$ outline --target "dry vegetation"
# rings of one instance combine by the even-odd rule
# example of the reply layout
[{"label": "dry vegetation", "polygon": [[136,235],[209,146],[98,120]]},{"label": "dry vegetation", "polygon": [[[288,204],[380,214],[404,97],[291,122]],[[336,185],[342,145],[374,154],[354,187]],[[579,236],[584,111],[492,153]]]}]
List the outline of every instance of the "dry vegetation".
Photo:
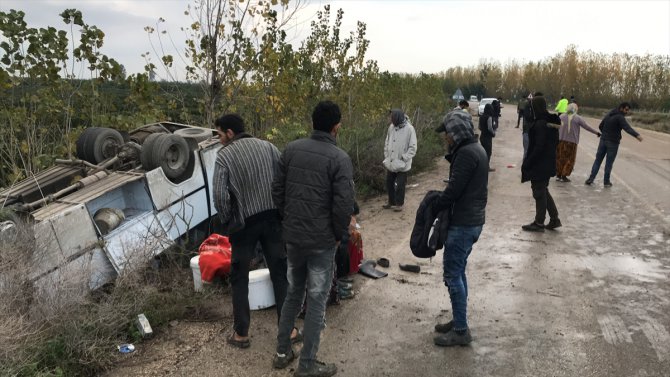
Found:
[{"label": "dry vegetation", "polygon": [[26,227],[14,232],[4,232],[0,246],[0,341],[3,345],[0,355],[0,376],[54,376],[93,375],[111,366],[117,357],[116,344],[140,341],[140,336],[134,325],[134,319],[140,313],[144,313],[156,329],[169,320],[189,317],[204,312],[201,305],[208,301],[209,295],[193,295],[189,268],[184,268],[188,263],[188,254],[177,248],[163,253],[157,268],[145,267],[126,271],[112,284],[90,294],[84,285],[88,284],[88,271],[68,275],[68,278],[47,276],[33,282],[30,277],[36,265],[31,252],[34,248],[29,241],[34,238]]}]

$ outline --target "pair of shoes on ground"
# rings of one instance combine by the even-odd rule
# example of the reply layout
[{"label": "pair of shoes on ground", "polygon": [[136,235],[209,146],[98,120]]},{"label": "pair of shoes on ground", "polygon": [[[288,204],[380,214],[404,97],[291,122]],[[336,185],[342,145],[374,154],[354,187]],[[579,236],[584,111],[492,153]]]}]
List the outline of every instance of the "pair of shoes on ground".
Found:
[{"label": "pair of shoes on ground", "polygon": [[[325,363],[315,360],[311,367],[307,368],[298,367],[294,373],[294,376],[299,377],[331,377],[337,373],[337,368],[335,364],[329,363]],[[272,364],[273,368],[278,369],[285,369],[296,358],[295,353],[292,348],[285,354],[275,354]]]},{"label": "pair of shoes on ground", "polygon": [[387,203],[382,206],[382,208],[387,209],[391,209],[396,212],[400,212],[403,210],[403,206],[401,205],[394,205]]},{"label": "pair of shoes on ground", "polygon": [[[246,338],[241,340],[235,339],[236,332],[234,332],[227,338],[226,342],[230,345],[241,349],[245,349],[250,347],[250,339]],[[303,341],[303,335],[300,329],[295,328],[297,332],[295,337],[291,338],[291,343],[293,344],[298,343]]]},{"label": "pair of shoes on ground", "polygon": [[557,218],[555,219],[551,219],[547,225],[541,224],[536,223],[538,222],[533,221],[532,223],[522,226],[522,230],[533,232],[543,232],[547,229],[550,230],[554,230],[562,226],[561,220]]},{"label": "pair of shoes on ground", "polygon": [[472,342],[472,337],[469,329],[461,331],[457,331],[453,329],[453,321],[449,321],[448,323],[440,324],[435,325],[435,331],[442,334],[434,337],[434,343],[439,346],[447,347],[460,345],[461,346],[466,346]]},{"label": "pair of shoes on ground", "polygon": [[[585,185],[592,185],[594,181],[593,179],[589,178],[585,181]],[[606,182],[604,182],[604,187],[612,187],[612,183],[608,181]]]}]

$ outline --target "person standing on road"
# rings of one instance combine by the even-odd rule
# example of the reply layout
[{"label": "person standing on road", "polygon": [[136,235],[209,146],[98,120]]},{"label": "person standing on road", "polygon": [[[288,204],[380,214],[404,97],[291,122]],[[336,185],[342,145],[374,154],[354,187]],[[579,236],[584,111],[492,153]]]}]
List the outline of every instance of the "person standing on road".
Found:
[{"label": "person standing on road", "polygon": [[383,164],[387,171],[386,183],[388,195],[388,202],[383,207],[386,209],[392,209],[397,212],[402,211],[405,197],[405,189],[408,173],[411,168],[412,160],[417,151],[417,140],[415,130],[408,118],[402,110],[398,109],[393,109],[390,113],[390,119],[391,123],[388,128],[384,149],[384,157]]},{"label": "person standing on road", "polygon": [[435,331],[441,334],[434,338],[434,343],[439,346],[468,345],[472,340],[467,320],[467,308],[468,288],[466,274],[467,260],[482,231],[485,220],[485,209],[487,202],[488,168],[488,159],[483,147],[476,140],[469,121],[461,111],[453,111],[445,116],[442,130],[451,152],[446,156],[451,165],[448,185],[432,205],[433,214],[446,209],[451,211],[443,258],[443,272],[444,282],[448,289],[453,317],[452,321],[435,325]]},{"label": "person standing on road", "polygon": [[561,126],[559,130],[559,141],[557,149],[556,169],[557,171],[557,181],[570,182],[569,176],[573,170],[576,158],[577,146],[579,142],[580,127],[600,137],[601,133],[589,126],[581,116],[577,115],[578,107],[576,103],[569,103],[567,113],[560,116],[561,122]]},{"label": "person standing on road", "polygon": [[523,119],[524,109],[527,102],[526,98],[523,98],[519,100],[517,107],[517,115],[518,113],[517,126],[514,128],[519,128],[522,120]]},{"label": "person standing on road", "polygon": [[559,116],[563,114],[567,111],[568,101],[565,97],[566,96],[561,95],[561,98],[557,104],[555,108],[555,110]]},{"label": "person standing on road", "polygon": [[336,137],[340,127],[341,114],[338,105],[330,101],[318,102],[312,114],[313,130],[311,137],[290,142],[281,156],[278,171],[272,185],[272,196],[282,217],[283,233],[288,255],[288,291],[282,310],[277,338],[276,354],[273,360],[273,368],[285,369],[295,357],[291,344],[290,335],[307,289],[307,309],[304,321],[304,338],[299,363],[294,376],[326,377],[337,373],[336,364],[317,362],[316,355],[319,347],[321,330],[323,329],[326,303],[331,285],[334,257],[338,246],[346,236],[354,208],[354,191],[352,162],[346,152],[336,146]]},{"label": "person standing on road", "polygon": [[[216,131],[223,146],[218,152],[213,175],[213,187],[214,203],[224,227],[224,233],[229,235],[232,248],[230,280],[232,287],[232,295],[234,331],[227,340],[230,345],[240,348],[248,348],[250,344],[248,333],[250,322],[250,311],[248,297],[249,273],[251,260],[255,257],[256,246],[260,242],[270,274],[279,318],[287,289],[287,259],[282,240],[279,213],[272,199],[271,188],[272,180],[278,167],[280,154],[277,148],[269,142],[255,138],[245,132],[244,120],[236,114],[227,114],[215,120]],[[298,331],[294,329],[293,334],[294,339],[299,336]]]},{"label": "person standing on road", "polygon": [[[552,230],[562,226],[555,203],[548,189],[549,181],[556,173],[556,151],[558,143],[558,129],[561,122],[559,116],[548,113],[545,97],[536,94],[531,101],[531,108],[534,120],[529,129],[529,141],[528,152],[522,163],[522,182],[531,181],[531,187],[536,206],[535,220],[527,225],[523,225],[522,229],[527,231],[544,232],[545,228]],[[547,211],[551,220],[545,227],[544,222]]]},{"label": "person standing on road", "polygon": [[[531,105],[531,101],[533,97],[532,93],[529,93],[528,98],[527,96],[526,102],[523,108],[522,136],[522,141],[524,153],[523,154],[523,158],[524,160],[527,154],[528,144],[528,132],[533,121],[532,110]],[[536,95],[541,95],[543,94],[537,91]]]},{"label": "person standing on road", "polygon": [[[479,140],[486,153],[489,164],[492,153],[492,141],[495,136],[496,129],[493,120],[494,115],[493,114],[494,110],[492,104],[486,104],[484,108],[483,114],[479,118],[479,127],[480,133]],[[496,170],[492,168],[489,168],[490,173]]]},{"label": "person standing on road", "polygon": [[600,130],[602,134],[591,171],[590,175],[585,182],[586,185],[591,185],[596,177],[601,165],[603,159],[606,157],[604,176],[604,187],[611,187],[612,185],[610,177],[612,168],[617,154],[621,138],[622,138],[621,131],[623,130],[641,142],[643,139],[641,135],[629,125],[625,118],[630,112],[630,104],[624,101],[616,108],[612,110],[604,117],[599,126]]},{"label": "person standing on road", "polygon": [[501,116],[501,101],[503,100],[499,97],[491,103],[493,110],[492,116],[493,126],[494,130],[497,130],[499,125],[499,119]]}]

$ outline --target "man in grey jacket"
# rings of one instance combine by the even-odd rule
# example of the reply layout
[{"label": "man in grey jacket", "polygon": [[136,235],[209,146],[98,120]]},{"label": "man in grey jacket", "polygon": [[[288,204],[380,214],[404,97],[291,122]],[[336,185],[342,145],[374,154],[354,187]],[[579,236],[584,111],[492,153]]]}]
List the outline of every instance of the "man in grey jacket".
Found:
[{"label": "man in grey jacket", "polygon": [[384,148],[384,157],[383,164],[387,171],[386,183],[388,194],[388,202],[383,207],[386,209],[392,209],[398,212],[402,211],[404,202],[407,173],[411,168],[412,160],[417,151],[417,140],[415,130],[408,118],[402,110],[398,109],[393,109],[390,113],[391,124],[389,125]]},{"label": "man in grey jacket", "polygon": [[304,321],[304,339],[298,367],[293,375],[314,377],[331,376],[338,372],[335,364],[317,362],[316,355],[320,341],[320,333],[324,325],[326,302],[332,281],[334,256],[338,245],[347,233],[354,205],[353,167],[348,154],[336,146],[336,136],[340,127],[341,114],[338,105],[329,101],[321,101],[312,112],[313,131],[310,137],[294,141],[287,145],[280,159],[278,171],[272,186],[272,196],[282,217],[283,233],[288,255],[288,277],[289,285],[280,320],[276,353],[272,366],[277,369],[286,368],[295,357],[289,337],[307,290],[307,309]]},{"label": "man in grey jacket", "polygon": [[[232,288],[232,295],[234,330],[227,340],[230,345],[240,348],[248,348],[250,344],[248,333],[250,322],[250,311],[248,297],[249,271],[251,261],[255,255],[256,246],[260,242],[270,272],[279,319],[287,288],[287,267],[286,256],[281,237],[281,225],[278,211],[271,197],[271,183],[278,166],[280,154],[277,148],[269,142],[255,138],[246,133],[243,119],[235,114],[229,114],[216,119],[215,125],[220,141],[224,146],[218,151],[213,177],[213,187],[214,203],[224,227],[222,233],[228,234],[232,247],[232,255],[230,277]],[[298,330],[293,330],[294,339],[299,339]]]}]

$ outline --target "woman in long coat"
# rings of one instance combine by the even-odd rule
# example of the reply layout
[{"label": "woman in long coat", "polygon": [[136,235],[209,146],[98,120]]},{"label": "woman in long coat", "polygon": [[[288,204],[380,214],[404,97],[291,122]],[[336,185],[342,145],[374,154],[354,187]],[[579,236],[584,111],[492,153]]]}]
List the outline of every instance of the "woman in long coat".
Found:
[{"label": "woman in long coat", "polygon": [[[529,137],[528,151],[522,165],[522,182],[531,181],[531,186],[536,205],[536,213],[534,221],[527,225],[523,225],[522,229],[527,231],[544,232],[545,228],[552,230],[561,226],[557,208],[548,188],[550,178],[556,175],[556,150],[558,143],[558,130],[560,123],[560,118],[555,114],[550,114],[547,110],[546,99],[540,94],[536,94],[531,101],[531,109],[533,120],[528,133]],[[545,226],[544,222],[548,211],[550,218],[549,223]]]},{"label": "woman in long coat", "polygon": [[588,125],[583,118],[577,115],[578,107],[576,103],[568,104],[567,113],[560,115],[561,125],[559,132],[559,141],[557,149],[557,158],[556,162],[557,176],[557,181],[570,182],[568,176],[572,173],[575,163],[577,150],[577,146],[579,142],[580,130],[582,128],[600,137],[601,133]]}]

